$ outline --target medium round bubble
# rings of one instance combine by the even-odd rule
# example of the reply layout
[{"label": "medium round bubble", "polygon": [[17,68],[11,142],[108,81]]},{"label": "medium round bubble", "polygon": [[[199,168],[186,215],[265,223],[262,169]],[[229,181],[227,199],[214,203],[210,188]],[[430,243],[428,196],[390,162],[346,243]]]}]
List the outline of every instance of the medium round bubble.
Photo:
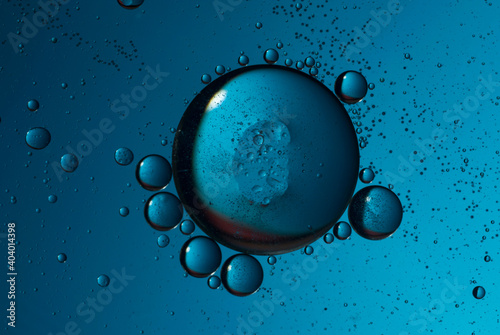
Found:
[{"label": "medium round bubble", "polygon": [[263,270],[259,261],[252,256],[247,254],[238,254],[232,256],[225,261],[221,269],[221,279],[224,286],[231,294],[238,296],[247,296],[252,294],[258,290],[262,283],[263,279]]},{"label": "medium round bubble", "polygon": [[128,216],[129,212],[129,211],[128,207],[121,207],[119,210],[119,214],[123,217],[124,217]]},{"label": "medium round bubble", "polygon": [[221,279],[217,276],[213,275],[209,277],[207,281],[208,286],[212,289],[217,289],[219,288],[221,284]]},{"label": "medium round bubble", "polygon": [[58,262],[63,263],[65,263],[67,259],[67,255],[63,253],[60,253],[57,257]]},{"label": "medium round bubble", "polygon": [[195,228],[195,225],[193,221],[189,220],[185,220],[181,222],[180,229],[182,234],[186,235],[190,235],[194,232]]},{"label": "medium round bubble", "polygon": [[306,255],[310,255],[313,254],[314,250],[315,249],[311,246],[309,245],[304,248],[304,252]]},{"label": "medium round bubble", "polygon": [[288,67],[292,66],[293,64],[293,60],[289,58],[288,57],[285,61],[285,65]]},{"label": "medium round bubble", "polygon": [[210,75],[208,74],[203,74],[201,78],[202,83],[206,84],[210,83],[212,79]]},{"label": "medium round bubble", "polygon": [[238,61],[239,65],[244,66],[248,65],[249,63],[249,57],[245,55],[241,55],[238,59]]},{"label": "medium round bubble", "polygon": [[310,56],[306,58],[304,62],[305,65],[310,68],[314,66],[315,65],[315,61],[313,57]]},{"label": "medium round bubble", "polygon": [[141,186],[145,189],[151,191],[158,191],[164,189],[169,183],[172,177],[172,169],[170,164],[164,157],[157,155],[153,154],[145,157],[139,162],[136,168],[136,178]]},{"label": "medium round bubble", "polygon": [[56,203],[58,198],[57,197],[56,195],[49,195],[48,198],[49,203]]},{"label": "medium round bubble", "polygon": [[354,71],[346,71],[340,75],[336,80],[335,85],[335,92],[338,98],[345,103],[349,104],[353,104],[358,102],[362,100],[365,96],[368,89],[368,85],[366,80],[364,76],[358,72]]},{"label": "medium round bubble", "polygon": [[268,257],[267,261],[269,265],[273,265],[276,264],[277,260],[275,256],[273,255],[272,255]]},{"label": "medium round bubble", "polygon": [[330,244],[334,241],[334,235],[332,233],[328,233],[324,235],[323,239],[325,243]]},{"label": "medium round bubble", "polygon": [[160,231],[167,231],[175,228],[181,221],[183,214],[182,204],[181,204],[179,199],[173,194],[166,192],[161,192],[155,194],[148,199],[144,209],[144,213],[146,220],[151,226],[153,228]]},{"label": "medium round bubble", "polygon": [[351,227],[348,223],[344,221],[339,221],[341,222],[338,222],[334,225],[333,232],[336,238],[340,240],[345,240],[351,236],[351,231],[352,233]]},{"label": "medium round bubble", "polygon": [[274,49],[270,48],[271,49],[267,49],[264,53],[264,60],[269,64],[273,64],[277,62],[279,58],[279,56],[278,52]]},{"label": "medium round bubble", "polygon": [[374,240],[378,240],[386,238],[390,236],[397,230],[401,223],[403,214],[402,206],[398,197],[390,190],[381,186],[369,186],[358,191],[354,196],[349,206],[348,213],[349,221],[356,232],[361,236],[367,239]]},{"label": "medium round bubble", "polygon": [[120,165],[125,166],[131,164],[134,158],[133,152],[129,149],[125,147],[123,147],[116,150],[115,153],[114,157],[116,162]]},{"label": "medium round bubble", "polygon": [[67,153],[61,157],[60,163],[63,170],[70,173],[74,172],[77,168],[79,164],[78,158],[73,154],[71,153]]},{"label": "medium round bubble", "polygon": [[214,240],[204,236],[197,236],[188,240],[181,249],[180,256],[180,261],[182,266],[189,275],[199,278],[206,277],[212,275],[217,269],[221,263],[222,255],[220,248]]},{"label": "medium round bubble", "polygon": [[37,111],[39,108],[39,102],[37,100],[33,99],[29,101],[28,100],[27,106],[28,110],[33,111]]},{"label": "medium round bubble", "polygon": [[[180,198],[193,221],[208,235],[220,243],[238,251],[253,254],[279,254],[303,248],[324,235],[343,214],[352,196],[358,178],[359,158],[358,141],[350,118],[341,103],[327,87],[307,74],[285,66],[255,65],[236,69],[210,83],[194,98],[181,119],[174,141],[172,159],[175,184]],[[304,222],[311,222],[309,228]]]},{"label": "medium round bubble", "polygon": [[164,234],[161,234],[157,239],[157,243],[160,248],[164,248],[165,247],[169,244],[170,240],[168,236]]},{"label": "medium round bubble", "polygon": [[36,127],[31,129],[27,132],[25,139],[26,143],[30,148],[38,150],[45,149],[43,148],[47,147],[51,140],[51,135],[49,131],[44,128],[40,127]]},{"label": "medium round bubble", "polygon": [[144,0],[117,0],[121,7],[131,10],[131,9],[135,9],[141,6],[144,2]]},{"label": "medium round bubble", "polygon": [[359,178],[362,182],[367,184],[372,182],[374,179],[375,175],[372,169],[368,168],[365,168],[361,170],[359,174]]},{"label": "medium round bubble", "polygon": [[261,22],[256,22],[255,26],[257,29],[261,29],[263,25],[262,24]]},{"label": "medium round bubble", "polygon": [[485,287],[480,286],[476,286],[473,290],[473,296],[477,299],[481,299],[485,297],[486,292],[484,288]]},{"label": "medium round bubble", "polygon": [[215,73],[218,75],[222,75],[224,74],[226,70],[224,66],[222,65],[217,65],[215,69]]},{"label": "medium round bubble", "polygon": [[106,287],[108,286],[110,282],[110,278],[107,275],[103,274],[97,277],[97,281],[98,285],[102,287]]}]

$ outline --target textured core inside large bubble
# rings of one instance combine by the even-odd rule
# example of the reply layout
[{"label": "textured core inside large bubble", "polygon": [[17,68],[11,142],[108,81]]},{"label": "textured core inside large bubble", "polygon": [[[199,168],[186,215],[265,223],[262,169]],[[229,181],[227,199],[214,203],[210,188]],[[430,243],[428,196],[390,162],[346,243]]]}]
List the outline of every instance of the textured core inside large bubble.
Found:
[{"label": "textured core inside large bubble", "polygon": [[337,222],[347,207],[356,185],[359,165],[359,153],[356,135],[351,121],[342,104],[326,86],[310,76],[295,69],[272,65],[257,65],[238,69],[218,78],[206,86],[189,105],[179,124],[174,143],[172,160],[175,184],[181,201],[192,218],[203,231],[220,243],[239,251],[256,254],[279,254],[299,249],[321,237]]}]

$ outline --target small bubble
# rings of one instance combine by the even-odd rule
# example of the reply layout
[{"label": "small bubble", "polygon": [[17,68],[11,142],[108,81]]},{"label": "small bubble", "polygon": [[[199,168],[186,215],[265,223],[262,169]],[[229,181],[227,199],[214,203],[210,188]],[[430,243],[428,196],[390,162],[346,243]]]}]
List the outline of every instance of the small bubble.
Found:
[{"label": "small bubble", "polygon": [[135,9],[139,7],[143,4],[144,0],[118,0],[119,5],[124,8],[130,10]]},{"label": "small bubble", "polygon": [[255,26],[257,29],[261,29],[263,25],[262,24],[261,22],[256,22]]},{"label": "small bubble", "polygon": [[64,253],[60,253],[57,257],[58,262],[61,263],[65,263],[67,259],[67,255]]},{"label": "small bubble", "polygon": [[195,225],[193,221],[189,220],[185,220],[181,222],[180,229],[181,233],[185,235],[190,235],[194,232],[195,228]]},{"label": "small bubble", "polygon": [[48,198],[49,203],[53,203],[57,202],[57,198],[58,199],[56,195],[49,195]]},{"label": "small bubble", "polygon": [[309,245],[304,248],[304,252],[306,255],[310,255],[313,254],[314,250],[315,249],[311,246]]},{"label": "small bubble", "polygon": [[119,214],[123,217],[125,217],[129,215],[129,211],[128,207],[121,207],[119,210]]},{"label": "small bubble", "polygon": [[67,153],[61,157],[60,163],[63,170],[70,173],[74,172],[77,168],[79,164],[78,159],[75,155],[71,153]]},{"label": "small bubble", "polygon": [[209,277],[207,281],[208,286],[212,289],[217,289],[219,288],[221,284],[221,279],[217,276],[213,275]]},{"label": "small bubble", "polygon": [[267,49],[264,54],[264,60],[269,64],[273,64],[277,62],[279,58],[279,56],[278,52],[274,49],[270,48],[271,49]]},{"label": "small bubble", "polygon": [[210,75],[208,74],[203,74],[201,77],[201,79],[202,83],[206,84],[210,83],[212,79]]},{"label": "small bubble", "polygon": [[128,165],[133,162],[134,157],[133,152],[129,149],[125,147],[123,147],[116,150],[114,156],[116,162],[120,165],[124,166]]},{"label": "small bubble", "polygon": [[227,259],[221,269],[221,279],[224,286],[231,294],[238,296],[247,296],[252,294],[258,290],[263,280],[263,270],[259,261],[252,256],[247,254],[236,254]]},{"label": "small bubble", "polygon": [[99,276],[98,275],[97,281],[98,285],[102,287],[106,287],[108,286],[110,282],[110,278],[107,275],[103,274]]},{"label": "small bubble", "polygon": [[173,194],[165,192],[161,192],[155,194],[148,199],[145,206],[144,213],[146,220],[150,225],[153,228],[160,231],[167,231],[175,228],[181,221],[183,214],[182,206],[180,200]]},{"label": "small bubble", "polygon": [[164,234],[161,234],[157,239],[157,243],[160,248],[164,248],[165,247],[169,244],[170,240],[168,236]]},{"label": "small bubble", "polygon": [[363,183],[367,184],[372,182],[375,176],[375,175],[372,169],[368,168],[365,168],[361,170],[359,174],[359,178]]},{"label": "small bubble", "polygon": [[241,55],[238,59],[238,61],[239,65],[244,66],[248,65],[249,64],[249,60],[248,56],[245,55]]},{"label": "small bubble", "polygon": [[345,240],[350,237],[351,233],[351,227],[348,223],[344,221],[339,221],[341,222],[338,222],[334,225],[333,232],[336,238],[340,240]]},{"label": "small bubble", "polygon": [[215,73],[218,75],[222,75],[224,74],[226,70],[224,66],[222,65],[217,65],[215,69]]},{"label": "small bubble", "polygon": [[481,286],[476,286],[473,290],[473,296],[477,299],[483,299],[486,293],[485,289]]},{"label": "small bubble", "polygon": [[330,233],[328,233],[324,235],[323,239],[325,243],[330,244],[334,241],[334,235]]},{"label": "small bubble", "polygon": [[44,149],[50,143],[51,139],[51,135],[49,131],[44,128],[40,127],[36,127],[31,129],[27,132],[25,139],[26,143],[30,148],[38,150]]},{"label": "small bubble", "polygon": [[267,261],[269,265],[273,265],[276,264],[277,260],[275,256],[272,255],[268,257]]},{"label": "small bubble", "polygon": [[139,162],[136,168],[136,178],[140,185],[145,189],[151,191],[158,191],[163,189],[169,184],[172,177],[172,169],[170,164],[164,157],[157,155],[153,154],[145,157]]},{"label": "small bubble", "polygon": [[33,99],[27,102],[27,108],[31,111],[37,111],[39,108],[39,102],[37,100]]},{"label": "small bubble", "polygon": [[216,271],[220,264],[222,256],[220,248],[214,240],[204,236],[197,236],[188,240],[181,249],[180,256],[180,261],[182,266],[187,273],[194,277],[201,278],[210,276]]},{"label": "small bubble", "polygon": [[338,98],[343,102],[349,104],[353,104],[358,102],[362,100],[365,96],[367,92],[368,85],[365,78],[361,73],[354,71],[346,71],[341,74],[336,80],[335,85],[335,92]]}]

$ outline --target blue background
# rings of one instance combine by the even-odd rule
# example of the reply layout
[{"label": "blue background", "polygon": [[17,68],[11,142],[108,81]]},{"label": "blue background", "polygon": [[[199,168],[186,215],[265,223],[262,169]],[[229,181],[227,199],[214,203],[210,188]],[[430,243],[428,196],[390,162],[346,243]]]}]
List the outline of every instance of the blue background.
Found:
[{"label": "blue background", "polygon": [[[1,1],[0,48],[0,168],[1,260],[7,265],[7,223],[15,221],[17,245],[16,329],[9,327],[3,314],[1,330],[7,334],[237,334],[241,333],[282,334],[498,334],[500,330],[498,306],[498,205],[497,194],[499,153],[498,144],[500,85],[497,32],[500,5],[483,1],[400,1],[399,9],[378,23],[376,13],[387,9],[391,1],[320,1],[313,3],[289,0],[268,2],[220,0],[226,7],[224,14],[218,13],[211,2],[176,1],[166,2],[147,0],[138,10],[124,10],[115,1],[65,2],[52,19],[19,47],[8,40],[41,10],[35,1]],[[312,256],[297,252],[279,256],[275,266],[268,265],[264,256],[258,257],[265,271],[261,291],[246,298],[234,297],[225,290],[211,290],[204,279],[186,277],[178,259],[180,246],[189,238],[176,229],[167,233],[171,242],[164,250],[155,243],[159,234],[143,218],[143,206],[151,193],[139,187],[134,174],[135,164],[146,155],[155,153],[171,159],[173,132],[190,100],[204,87],[199,78],[206,72],[215,78],[215,65],[237,68],[240,50],[250,57],[250,64],[261,64],[263,51],[282,41],[279,65],[288,57],[296,61],[311,55],[321,64],[318,78],[332,89],[337,75],[347,70],[361,71],[374,88],[361,103],[346,107],[368,141],[361,153],[361,167],[371,166],[376,173],[374,184],[393,185],[405,209],[401,227],[390,239],[370,242],[357,236],[328,245],[318,239]],[[73,175],[52,168],[71,146],[75,151],[85,138],[84,131],[97,130],[102,119],[110,119],[112,131],[91,147]],[[168,73],[125,118],[112,111],[112,102],[143,84],[148,66]],[[47,127],[53,138],[47,149],[31,150],[25,143],[25,132],[36,126]],[[113,269],[133,277],[120,292],[111,293],[98,286],[96,279],[102,273],[114,278]],[[134,163],[124,167],[115,163],[113,152],[124,145],[135,153]],[[104,296],[110,299],[93,309],[81,303]],[[477,301],[471,291],[479,284],[486,289],[486,297]],[[1,279],[2,311],[8,306],[6,281]],[[32,98],[41,102],[38,112],[29,112],[25,104]],[[118,215],[122,205],[130,208],[128,217]],[[63,265],[56,260],[61,251],[69,258]],[[223,260],[236,253],[223,247]],[[347,44],[356,51],[347,56],[342,51]],[[59,200],[52,204],[46,199],[54,193]],[[176,193],[173,181],[165,191]],[[492,262],[484,262],[485,254],[491,255]]]}]

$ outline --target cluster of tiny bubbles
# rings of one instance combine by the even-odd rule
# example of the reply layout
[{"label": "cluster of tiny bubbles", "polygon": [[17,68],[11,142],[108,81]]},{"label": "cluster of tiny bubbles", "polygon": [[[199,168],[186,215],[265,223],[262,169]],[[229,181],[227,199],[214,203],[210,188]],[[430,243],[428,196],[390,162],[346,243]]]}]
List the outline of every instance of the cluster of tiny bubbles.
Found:
[{"label": "cluster of tiny bubbles", "polygon": [[249,64],[249,57],[245,55],[241,55],[238,59],[238,64],[242,66],[245,66]]},{"label": "cluster of tiny bubbles", "polygon": [[348,213],[349,220],[354,230],[361,236],[367,239],[374,240],[379,240],[384,239],[390,236],[397,230],[401,223],[403,214],[402,206],[398,197],[389,189],[381,186],[369,186],[358,191],[354,196],[349,206]]},{"label": "cluster of tiny bubbles", "polygon": [[221,249],[215,241],[210,238],[203,236],[196,236],[185,242],[180,251],[180,262],[182,266],[188,274],[194,277],[201,278],[207,277],[213,274],[219,268],[222,258]]},{"label": "cluster of tiny bubbles", "polygon": [[185,220],[181,222],[180,229],[181,233],[185,235],[190,235],[194,232],[195,228],[195,225],[193,221],[189,220]]},{"label": "cluster of tiny bubbles", "polygon": [[[299,250],[325,235],[340,218],[353,194],[359,171],[359,153],[357,137],[350,118],[341,102],[323,83],[290,67],[272,65],[278,58],[278,51],[269,48],[263,56],[271,64],[240,67],[209,83],[191,102],[180,121],[173,145],[172,164],[177,193],[193,221],[209,236],[225,246],[247,254],[272,255]],[[336,173],[319,173],[316,165],[324,160],[324,156],[341,158],[346,163],[339,165],[328,159],[325,163]],[[330,194],[332,187],[336,188],[334,199],[317,201],[317,194]],[[330,144],[319,150],[309,145],[314,139]],[[313,217],[305,215],[312,206],[316,208],[326,206],[328,211],[314,212]],[[304,163],[303,157],[306,150],[311,159]],[[305,177],[313,186],[307,187],[302,184]],[[304,220],[313,222],[310,227],[303,227]],[[306,98],[300,93],[306,90],[312,93]],[[201,206],[202,210],[190,210]]]},{"label": "cluster of tiny bubbles", "polygon": [[125,217],[129,215],[129,211],[128,207],[121,207],[119,210],[119,214],[123,217]]},{"label": "cluster of tiny bubbles", "polygon": [[151,191],[158,191],[164,189],[169,183],[172,177],[172,169],[170,163],[163,157],[159,155],[153,154],[145,157],[138,162],[136,169],[136,178],[140,185],[145,189]]},{"label": "cluster of tiny bubbles", "polygon": [[265,51],[263,56],[266,63],[271,64],[273,64],[277,62],[279,58],[279,54],[278,53],[275,49],[270,48]]},{"label": "cluster of tiny bubbles", "polygon": [[309,245],[304,248],[304,252],[306,255],[310,255],[313,254],[314,250],[314,248],[310,245]]},{"label": "cluster of tiny bubbles", "polygon": [[48,198],[49,203],[53,203],[57,202],[57,198],[58,199],[56,195],[49,195]]},{"label": "cluster of tiny bubbles", "polygon": [[201,80],[203,84],[207,84],[211,82],[212,78],[211,78],[210,74],[204,74],[201,76]]},{"label": "cluster of tiny bubbles", "polygon": [[218,75],[223,75],[225,73],[226,69],[223,65],[217,65],[215,68],[215,73]]},{"label": "cluster of tiny bubbles", "polygon": [[31,148],[34,149],[39,150],[43,149],[48,146],[51,140],[51,136],[50,132],[46,129],[41,127],[36,127],[31,129],[26,133],[26,135],[25,140],[27,145]]},{"label": "cluster of tiny bubbles", "polygon": [[144,0],[118,0],[119,5],[124,8],[129,10],[138,8],[140,6],[144,3]]},{"label": "cluster of tiny bubbles", "polygon": [[28,110],[33,111],[31,112],[37,111],[39,107],[39,102],[35,99],[31,99],[33,100],[28,101],[27,106]]},{"label": "cluster of tiny bubbles", "polygon": [[335,92],[338,98],[343,102],[348,104],[352,104],[356,103],[360,101],[365,97],[367,92],[368,86],[367,82],[364,76],[358,72],[354,71],[346,71],[339,75],[336,80],[334,86]]},{"label": "cluster of tiny bubbles", "polygon": [[364,183],[367,184],[371,183],[374,179],[375,175],[372,169],[368,168],[364,168],[360,171],[359,175],[359,179]]},{"label": "cluster of tiny bubbles", "polygon": [[334,241],[334,235],[331,233],[326,233],[323,238],[323,239],[325,243],[330,244]]},{"label": "cluster of tiny bubbles", "polygon": [[209,277],[207,281],[208,286],[212,289],[217,289],[219,288],[221,284],[221,280],[218,276],[214,275],[213,275]]},{"label": "cluster of tiny bubbles", "polygon": [[333,233],[336,238],[340,240],[344,240],[348,239],[351,235],[352,230],[350,225],[346,222],[344,221],[340,221],[335,224],[333,229]]},{"label": "cluster of tiny bubbles", "polygon": [[104,274],[102,274],[97,277],[97,281],[98,285],[102,287],[106,287],[108,286],[110,282],[110,278],[106,275]]},{"label": "cluster of tiny bubbles", "polygon": [[148,199],[145,206],[144,211],[145,218],[152,228],[161,231],[167,231],[175,228],[180,222],[183,216],[183,209],[180,200],[173,194],[166,192],[161,192],[155,194]]},{"label": "cluster of tiny bubbles", "polygon": [[267,261],[269,265],[273,265],[276,264],[277,260],[275,256],[273,255],[272,255],[268,257]]},{"label": "cluster of tiny bubbles", "polygon": [[133,152],[128,148],[124,147],[123,147],[116,150],[114,156],[115,161],[120,165],[125,166],[131,164],[134,158]]},{"label": "cluster of tiny bubbles", "polygon": [[160,248],[164,248],[165,247],[169,244],[170,240],[168,236],[164,234],[160,234],[157,239],[157,243]]},{"label": "cluster of tiny bubbles", "polygon": [[476,286],[473,290],[473,296],[477,299],[481,299],[485,297],[486,292],[484,288],[485,287],[480,286]]},{"label": "cluster of tiny bubbles", "polygon": [[224,286],[231,294],[241,297],[251,295],[259,289],[263,280],[263,270],[259,261],[252,256],[247,254],[236,254],[227,259],[224,263],[221,269],[221,279]]},{"label": "cluster of tiny bubbles", "polygon": [[63,170],[70,173],[74,172],[77,168],[79,164],[78,158],[74,154],[70,153],[67,153],[61,157],[60,163]]},{"label": "cluster of tiny bubbles", "polygon": [[59,263],[65,263],[67,259],[67,255],[64,253],[60,253],[59,255],[58,253],[57,259]]}]

